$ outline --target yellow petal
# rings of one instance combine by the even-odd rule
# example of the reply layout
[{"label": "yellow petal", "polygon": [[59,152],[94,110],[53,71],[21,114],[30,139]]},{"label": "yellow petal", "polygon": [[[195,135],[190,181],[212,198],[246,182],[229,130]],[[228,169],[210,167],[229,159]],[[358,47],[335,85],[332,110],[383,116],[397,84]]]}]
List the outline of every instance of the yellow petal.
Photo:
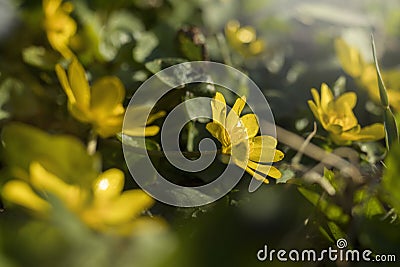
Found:
[{"label": "yellow petal", "polygon": [[159,111],[159,112],[151,114],[149,116],[147,119],[147,120],[146,124],[150,124],[154,122],[156,120],[165,116],[166,114],[166,112],[164,111]]},{"label": "yellow petal", "polygon": [[338,97],[335,101],[337,106],[340,107],[346,106],[346,105],[351,109],[353,109],[355,107],[357,100],[357,95],[353,92],[347,92]]},{"label": "yellow petal", "polygon": [[70,86],[67,75],[65,71],[60,64],[57,64],[55,68],[56,73],[61,84],[68,98],[69,103],[74,104],[72,105],[76,104],[76,99],[74,94]]},{"label": "yellow petal", "polygon": [[116,116],[105,119],[107,120],[99,121],[95,121],[95,123],[93,126],[95,131],[103,138],[107,138],[116,134],[122,131],[122,127],[123,117],[121,114],[120,116]]},{"label": "yellow petal", "polygon": [[221,93],[217,92],[214,98],[211,102],[212,114],[213,118],[213,122],[217,122],[224,126],[225,126],[226,114],[226,104],[224,96]]},{"label": "yellow petal", "polygon": [[245,168],[246,172],[247,172],[253,177],[258,180],[262,181],[267,184],[269,184],[269,180],[265,177],[261,175],[253,170],[247,167]]},{"label": "yellow petal", "polygon": [[354,141],[373,141],[382,139],[386,136],[385,135],[384,125],[380,123],[376,123],[369,126],[367,126],[363,128],[357,133],[348,132],[344,132],[342,135],[344,139]]},{"label": "yellow petal", "polygon": [[82,200],[85,196],[81,191],[79,187],[67,184],[59,178],[53,174],[44,169],[40,163],[36,162],[32,162],[30,165],[30,177],[32,185],[37,189],[49,193],[53,194],[65,203],[68,207],[73,208],[77,208],[80,204]]},{"label": "yellow petal", "polygon": [[348,45],[343,39],[339,39],[335,40],[335,49],[342,67],[344,70],[346,72],[351,76],[356,78],[360,76],[363,71],[365,64],[365,63],[361,55],[357,49]]},{"label": "yellow petal", "polygon": [[50,16],[54,14],[59,7],[60,7],[62,0],[43,0],[43,4],[42,2],[44,12],[46,16]]},{"label": "yellow petal", "polygon": [[318,92],[319,91],[314,88],[312,88],[311,91],[311,93],[313,97],[315,104],[318,107],[320,107],[321,103],[320,101],[320,97]]},{"label": "yellow petal", "polygon": [[75,57],[74,57],[71,62],[68,69],[68,75],[70,87],[72,91],[76,101],[77,105],[85,107],[89,107],[90,99],[90,88],[88,82],[86,78],[85,71],[83,67]]},{"label": "yellow petal", "polygon": [[250,26],[246,26],[241,28],[237,31],[236,36],[241,43],[250,43],[256,40],[256,32],[254,28]]},{"label": "yellow petal", "polygon": [[230,145],[227,139],[227,137],[225,131],[225,130],[221,124],[213,122],[209,122],[208,124],[207,122],[206,129],[219,141],[220,141],[223,146],[228,146]]},{"label": "yellow petal", "polygon": [[280,171],[276,168],[272,166],[267,165],[263,165],[255,163],[256,162],[249,161],[247,166],[253,170],[257,170],[255,171],[262,173],[271,177],[277,179],[281,178],[282,175]]},{"label": "yellow petal", "polygon": [[319,121],[321,121],[317,106],[316,105],[313,101],[309,100],[307,101],[309,102],[307,102],[315,118]]},{"label": "yellow petal", "polygon": [[263,135],[261,136],[257,136],[253,138],[252,148],[261,147],[273,149],[275,148],[277,144],[277,140],[273,137],[271,136]]},{"label": "yellow petal", "polygon": [[234,127],[237,126],[237,125],[239,121],[239,117],[246,103],[246,98],[244,95],[243,97],[236,99],[235,103],[233,107],[230,111],[226,119],[226,128],[228,132]]},{"label": "yellow petal", "polygon": [[100,174],[93,184],[93,190],[94,196],[96,201],[108,201],[113,198],[115,198],[119,196],[123,188],[124,184],[124,173],[118,169],[110,169]]},{"label": "yellow petal", "polygon": [[247,114],[243,116],[240,119],[246,130],[248,138],[252,138],[256,136],[259,130],[259,126],[257,118],[255,114]]},{"label": "yellow petal", "polygon": [[276,168],[272,166],[271,165],[270,171],[269,169],[268,176],[269,176],[273,178],[278,179],[282,177],[282,173]]},{"label": "yellow petal", "polygon": [[160,129],[160,127],[158,126],[154,126],[155,125],[151,126],[147,126],[145,129],[145,136],[153,136],[157,135]]},{"label": "yellow petal", "polygon": [[250,151],[249,158],[251,161],[268,163],[271,162],[276,162],[282,160],[284,156],[283,152],[279,150],[269,148],[257,147],[251,147]]},{"label": "yellow petal", "polygon": [[332,92],[328,86],[327,84],[323,83],[321,86],[321,107],[323,111],[327,111],[329,103],[333,101],[334,99]]},{"label": "yellow petal", "polygon": [[95,113],[97,117],[102,118],[109,116],[109,114],[118,115],[112,113],[118,112],[123,113],[124,109],[119,109],[125,96],[125,90],[124,86],[118,77],[108,76],[99,79],[94,83],[91,89],[91,93],[90,106],[91,111]]},{"label": "yellow petal", "polygon": [[261,53],[262,52],[263,52],[265,46],[265,42],[262,40],[257,40],[249,44],[249,50],[252,55],[256,55]]},{"label": "yellow petal", "polygon": [[44,200],[37,195],[27,183],[20,181],[14,180],[8,182],[3,186],[2,193],[2,197],[6,200],[13,203],[17,204],[30,209],[37,212],[41,213],[45,213],[50,209],[50,205]]},{"label": "yellow petal", "polygon": [[105,223],[113,225],[124,223],[135,218],[141,213],[152,206],[154,204],[154,200],[142,190],[127,190],[114,202],[112,204],[105,214],[103,218]]}]

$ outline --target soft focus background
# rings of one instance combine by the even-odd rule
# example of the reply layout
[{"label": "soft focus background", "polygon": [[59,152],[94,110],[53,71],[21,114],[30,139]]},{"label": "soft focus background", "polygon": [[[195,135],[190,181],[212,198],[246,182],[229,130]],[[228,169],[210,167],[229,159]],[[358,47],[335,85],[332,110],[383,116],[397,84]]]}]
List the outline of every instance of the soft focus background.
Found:
[{"label": "soft focus background", "polygon": [[[106,75],[117,75],[126,88],[125,105],[141,83],[160,69],[182,61],[207,60],[221,62],[240,69],[256,82],[268,99],[277,125],[305,139],[312,131],[315,119],[306,103],[311,97],[310,88],[319,88],[325,81],[332,89],[336,83],[335,92],[355,91],[358,99],[354,112],[361,126],[383,121],[381,104],[343,68],[335,50],[335,40],[341,38],[356,48],[367,62],[372,62],[371,33],[374,37],[381,69],[397,71],[400,61],[400,0],[321,1],[273,0],[72,0],[73,9],[70,15],[76,22],[77,30],[69,45],[85,68],[90,81]],[[156,203],[144,215],[161,219],[164,227],[142,227],[132,236],[120,236],[91,230],[57,200],[50,198],[55,210],[49,218],[37,216],[26,209],[2,200],[0,216],[0,266],[82,266],[86,267],[115,266],[285,266],[367,266],[367,263],[325,262],[298,263],[258,262],[256,254],[266,243],[270,249],[314,248],[320,250],[335,245],[336,238],[346,238],[352,248],[369,249],[378,254],[396,254],[399,261],[400,232],[398,214],[400,205],[399,144],[387,151],[384,140],[372,142],[354,142],[347,148],[356,153],[362,171],[370,180],[361,186],[352,184],[335,169],[325,169],[324,176],[333,184],[338,194],[330,197],[320,185],[307,183],[302,177],[306,170],[318,164],[318,160],[305,156],[295,164],[293,158],[297,151],[280,142],[278,146],[285,154],[285,159],[276,165],[284,175],[282,179],[263,186],[251,194],[247,189],[251,177],[247,174],[227,196],[209,205],[196,208],[178,208]],[[55,64],[63,61],[59,53],[52,48],[46,36],[42,0],[0,0],[0,128],[18,122],[33,126],[47,133],[69,135],[86,145],[91,127],[77,121],[67,112],[67,100],[54,71]],[[39,146],[57,155],[57,147],[31,141],[29,134],[16,133],[12,152],[3,139],[0,179],[0,188],[13,177],[10,166]],[[96,156],[102,171],[112,168],[121,169],[125,175],[125,190],[137,188],[126,167],[119,138],[111,137],[98,140]],[[162,157],[154,160],[158,168],[178,182],[188,185],[197,185],[208,181],[207,176],[220,172],[226,165],[216,162],[206,173],[192,174],[174,170]],[[169,111],[186,97],[213,96],[214,91],[196,86],[178,90],[159,103],[156,109]],[[182,150],[191,150],[207,133],[202,124],[196,123],[198,129],[188,128],[188,134],[182,133]],[[248,30],[245,39],[229,40],[228,24],[235,20]],[[328,152],[338,147],[326,140],[327,134],[320,125],[312,142]],[[158,136],[149,138],[149,150],[160,150]],[[227,103],[233,105],[234,97],[227,96]],[[250,45],[260,39],[260,45]],[[393,107],[395,114],[400,108]]]}]

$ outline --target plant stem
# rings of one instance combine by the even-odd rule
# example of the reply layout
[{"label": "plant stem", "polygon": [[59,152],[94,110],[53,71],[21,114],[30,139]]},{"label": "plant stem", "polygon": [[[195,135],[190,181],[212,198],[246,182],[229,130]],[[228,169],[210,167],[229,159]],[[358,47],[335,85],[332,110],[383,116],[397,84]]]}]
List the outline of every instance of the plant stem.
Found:
[{"label": "plant stem", "polygon": [[88,141],[87,146],[87,151],[89,155],[94,155],[96,151],[97,147],[97,140],[98,136],[96,132],[92,130],[90,132]]}]

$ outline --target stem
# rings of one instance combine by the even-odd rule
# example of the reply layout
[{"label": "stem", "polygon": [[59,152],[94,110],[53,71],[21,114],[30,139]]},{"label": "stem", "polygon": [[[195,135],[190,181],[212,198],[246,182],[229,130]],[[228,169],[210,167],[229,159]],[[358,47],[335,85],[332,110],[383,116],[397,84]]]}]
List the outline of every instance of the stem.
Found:
[{"label": "stem", "polygon": [[87,151],[89,155],[94,155],[96,151],[97,147],[97,138],[98,136],[96,132],[92,130],[91,129],[89,136],[88,142],[87,145]]},{"label": "stem", "polygon": [[233,65],[232,62],[230,55],[229,49],[225,38],[223,34],[219,33],[216,35],[217,42],[221,52],[221,54],[225,64],[232,66]]}]

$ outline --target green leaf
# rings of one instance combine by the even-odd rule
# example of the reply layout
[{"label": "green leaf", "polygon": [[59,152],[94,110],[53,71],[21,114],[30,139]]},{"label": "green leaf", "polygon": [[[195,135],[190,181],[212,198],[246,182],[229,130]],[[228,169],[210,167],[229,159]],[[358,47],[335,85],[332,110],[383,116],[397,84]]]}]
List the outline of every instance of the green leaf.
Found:
[{"label": "green leaf", "polygon": [[136,41],[136,46],[134,47],[132,52],[134,60],[138,62],[143,62],[151,53],[154,49],[158,46],[159,42],[156,36],[156,35],[151,32],[139,32],[141,33],[136,33],[134,34],[134,38]]},{"label": "green leaf", "polygon": [[187,26],[179,30],[177,36],[181,53],[188,59],[194,61],[207,60],[208,54],[206,48],[205,37],[203,33],[201,32],[200,28],[192,26]]},{"label": "green leaf", "polygon": [[382,204],[379,200],[376,195],[376,192],[371,192],[371,188],[367,187],[365,187],[355,192],[354,197],[354,202],[355,204],[353,208],[353,213],[356,214],[367,217],[368,218],[372,218],[373,216],[380,215],[385,213],[385,209],[383,208]]},{"label": "green leaf", "polygon": [[144,150],[155,150],[160,151],[160,147],[158,143],[150,139],[146,138],[145,141],[145,145],[143,145],[142,139],[144,138],[140,137],[136,137],[127,135],[120,133],[118,135],[117,133],[117,138],[125,145],[129,146],[133,148],[138,148]]},{"label": "green leaf", "polygon": [[390,151],[387,158],[386,157],[385,163],[387,167],[385,170],[384,175],[382,181],[382,187],[383,191],[381,195],[390,205],[392,207],[396,210],[397,214],[400,214],[400,179],[399,175],[400,171],[399,161],[400,155],[400,145],[396,143]]},{"label": "green leaf", "polygon": [[9,117],[10,116],[9,112],[4,109],[4,104],[5,106],[8,102],[10,98],[10,91],[11,89],[9,85],[10,81],[11,80],[7,80],[0,84],[0,121]]},{"label": "green leaf", "polygon": [[187,60],[186,59],[178,58],[161,58],[145,63],[145,66],[151,73],[155,74],[162,70],[166,68],[180,63],[187,62]]},{"label": "green leaf", "polygon": [[37,161],[47,170],[67,182],[84,186],[90,186],[100,170],[100,165],[98,156],[89,156],[83,144],[78,140],[72,137],[63,135],[51,135],[39,129],[20,123],[15,123],[7,125],[3,128],[2,137],[2,143],[4,147],[4,158],[14,175],[19,176],[23,176],[28,175],[30,165],[33,161]]},{"label": "green leaf", "polygon": [[23,48],[22,55],[23,59],[25,63],[26,63],[44,70],[53,71],[55,66],[58,61],[59,57],[56,54],[51,52],[47,50],[43,47],[33,46],[31,46],[24,49]]},{"label": "green leaf", "polygon": [[395,118],[390,108],[390,104],[388,99],[387,90],[384,84],[380,70],[376,54],[375,42],[373,36],[371,36],[372,48],[373,55],[378,81],[379,92],[380,96],[381,104],[384,110],[384,123],[386,134],[386,143],[388,150],[393,143],[399,143],[399,134]]},{"label": "green leaf", "polygon": [[310,190],[303,187],[298,187],[299,192],[309,201],[315,206],[323,213],[325,214],[328,219],[339,223],[344,223],[348,222],[350,218],[349,217],[348,215],[344,213],[341,207],[335,204],[331,203],[324,197],[318,193]]},{"label": "green leaf", "polygon": [[347,238],[347,236],[343,230],[335,223],[331,221],[328,221],[327,224],[331,233],[335,240],[337,240],[341,238]]}]

